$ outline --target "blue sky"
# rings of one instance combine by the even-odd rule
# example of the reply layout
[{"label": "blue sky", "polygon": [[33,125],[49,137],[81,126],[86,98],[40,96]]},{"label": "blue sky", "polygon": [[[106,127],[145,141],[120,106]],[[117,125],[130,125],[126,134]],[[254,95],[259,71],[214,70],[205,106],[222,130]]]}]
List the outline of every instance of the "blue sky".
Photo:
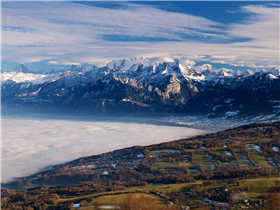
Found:
[{"label": "blue sky", "polygon": [[134,57],[142,55],[160,62],[176,59],[186,65],[201,65],[208,62],[215,67],[237,68],[242,70],[251,67],[271,67],[279,65],[279,2],[228,1],[204,2],[199,1],[161,2],[156,1],[128,2],[38,2],[34,2],[2,2],[2,69],[12,70],[19,63],[23,63],[31,69],[52,69],[67,68],[71,65],[83,65],[94,64],[100,66],[104,65],[111,60]]}]

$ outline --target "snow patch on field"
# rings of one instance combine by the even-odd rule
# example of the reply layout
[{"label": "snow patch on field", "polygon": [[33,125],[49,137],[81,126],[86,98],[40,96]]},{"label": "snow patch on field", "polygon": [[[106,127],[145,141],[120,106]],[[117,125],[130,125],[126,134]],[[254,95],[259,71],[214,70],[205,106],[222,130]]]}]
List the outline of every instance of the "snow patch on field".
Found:
[{"label": "snow patch on field", "polygon": [[227,203],[214,201],[209,199],[210,198],[204,198],[203,200],[210,203],[215,203],[226,206],[229,206],[229,204]]},{"label": "snow patch on field", "polygon": [[279,150],[279,148],[277,147],[272,147],[272,149],[276,152],[280,151]]},{"label": "snow patch on field", "polygon": [[109,175],[109,171],[106,170],[102,172],[102,175]]},{"label": "snow patch on field", "polygon": [[139,154],[135,156],[137,156],[137,158],[144,158],[145,157],[144,154]]},{"label": "snow patch on field", "polygon": [[228,156],[233,156],[231,152],[227,151],[222,152]]},{"label": "snow patch on field", "polygon": [[169,153],[175,153],[180,151],[177,150],[164,150],[164,152]]},{"label": "snow patch on field", "polygon": [[247,149],[253,150],[257,150],[255,151],[261,152],[260,146],[252,144],[248,144],[245,146],[249,148]]}]

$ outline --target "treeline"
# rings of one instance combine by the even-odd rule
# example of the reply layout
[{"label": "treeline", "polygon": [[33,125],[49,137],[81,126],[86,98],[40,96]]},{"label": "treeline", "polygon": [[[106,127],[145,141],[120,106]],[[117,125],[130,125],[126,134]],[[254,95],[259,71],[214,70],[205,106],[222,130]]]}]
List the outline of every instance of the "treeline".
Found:
[{"label": "treeline", "polygon": [[190,182],[195,183],[195,180],[219,180],[237,178],[255,178],[273,175],[277,175],[279,171],[275,170],[270,170],[263,168],[259,168],[261,169],[241,169],[222,171],[217,171],[198,174],[192,175],[187,174],[185,175],[170,175],[162,176],[151,178],[145,180],[149,183],[160,183],[169,184],[184,183],[188,183]]},{"label": "treeline", "polygon": [[[92,182],[88,182],[80,184],[72,185],[50,186],[46,186],[46,185],[30,189],[26,192],[11,190],[1,189],[1,209],[30,210],[38,210],[47,209],[48,206],[56,207],[60,199],[59,195],[63,195],[64,198],[71,198],[74,196],[79,196],[86,195],[94,193],[108,193],[112,194],[112,192],[125,190],[129,187],[136,186],[146,186],[147,182],[143,181],[125,182],[118,181],[106,183],[98,184]],[[83,202],[91,202],[94,200],[91,196]],[[70,201],[79,203],[84,200],[79,199]],[[71,202],[67,202],[63,204],[66,206],[70,206]]]},{"label": "treeline", "polygon": [[67,164],[68,165],[71,167],[73,166],[82,165],[86,165],[87,163],[96,161],[98,159],[104,159],[104,160],[110,157],[126,156],[130,157],[128,156],[139,153],[143,153],[143,148],[145,147],[139,146],[134,146],[132,147],[126,148],[113,151],[97,155],[82,157],[78,159],[72,161]]},{"label": "treeline", "polygon": [[48,192],[38,194],[26,193],[16,193],[18,192],[2,189],[1,190],[1,209],[12,210],[43,210],[47,209],[48,205],[53,206],[57,206],[58,203],[60,198],[58,194],[51,194]]}]

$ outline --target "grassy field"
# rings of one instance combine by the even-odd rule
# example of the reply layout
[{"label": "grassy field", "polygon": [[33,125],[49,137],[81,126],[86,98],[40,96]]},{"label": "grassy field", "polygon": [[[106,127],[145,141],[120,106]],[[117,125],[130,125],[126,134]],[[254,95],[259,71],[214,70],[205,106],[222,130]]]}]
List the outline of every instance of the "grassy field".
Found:
[{"label": "grassy field", "polygon": [[243,164],[243,165],[249,167],[247,166],[251,166],[251,164],[247,157],[247,154],[245,153],[236,153],[236,155],[239,160],[239,162]]},{"label": "grassy field", "polygon": [[157,162],[153,165],[153,168],[160,169],[160,168],[164,168],[165,166],[168,167],[168,166],[173,167],[179,167],[180,166],[179,162],[159,162],[161,161]]},{"label": "grassy field", "polygon": [[115,191],[104,193],[105,192],[99,193],[95,193],[81,196],[77,196],[69,198],[60,198],[60,202],[62,202],[74,200],[78,198],[79,199],[81,199],[89,197],[93,197],[107,195],[112,195],[117,193],[121,193],[128,192],[127,190],[124,190],[120,191]]},{"label": "grassy field", "polygon": [[254,163],[258,165],[259,166],[270,169],[274,169],[275,168],[271,165],[269,163],[265,158],[265,157],[258,154],[257,153],[256,151],[250,150],[250,156]]},{"label": "grassy field", "polygon": [[268,195],[269,193],[273,193],[272,187],[273,189],[275,186],[275,180],[280,180],[280,178],[276,176],[274,177],[267,178],[263,178],[247,179],[240,183],[242,185],[247,185],[249,186],[249,190],[247,193],[249,196],[251,200],[255,200],[260,199],[260,195]]},{"label": "grassy field", "polygon": [[[104,193],[100,193],[92,194],[84,196],[76,196],[75,198],[61,199],[60,198],[60,202],[73,200],[78,199],[82,199],[91,196],[95,197],[95,200],[100,202],[100,205],[117,205],[124,200],[129,192],[134,193],[132,194],[141,196],[141,192],[149,191],[166,193],[190,191],[189,190],[196,185],[202,185],[204,180],[200,180],[195,183],[186,183],[166,185],[152,185],[133,187],[127,189],[127,190]],[[268,178],[266,177],[250,179],[245,179],[240,181],[240,186],[248,186],[249,188],[248,195],[251,200],[256,200],[261,199],[260,195],[267,195],[272,192],[275,187],[275,180],[280,180],[279,176],[273,176]],[[220,184],[215,184],[211,186],[202,186],[201,190],[211,189],[215,189],[219,187],[226,187],[226,186],[230,189],[236,188],[236,186],[229,186],[225,183],[218,183]],[[159,196],[146,194],[156,200],[160,205],[165,203],[164,199],[160,198]],[[191,198],[187,203],[197,203],[201,201],[196,198]],[[240,195],[237,199],[243,199],[244,195]],[[114,194],[119,193],[121,194]]]},{"label": "grassy field", "polygon": [[204,152],[202,153],[195,154],[195,160],[199,161],[200,160],[204,160],[209,158],[207,156]]},{"label": "grassy field", "polygon": [[[100,202],[100,205],[118,205],[123,201],[125,200],[128,194],[120,194],[116,195],[102,196],[95,199],[95,200]],[[164,204],[165,202],[166,201],[158,196],[151,195],[147,194],[144,195],[147,196],[148,196],[154,199],[155,200],[160,204]],[[144,194],[138,193],[133,193],[133,195],[140,196]]]},{"label": "grassy field", "polygon": [[[143,192],[147,190],[152,190],[166,192],[175,192],[183,190],[184,188],[188,188],[193,187],[193,186],[198,184],[202,184],[203,181],[196,181],[196,183],[186,183],[170,185],[152,185],[133,187],[126,189],[128,190],[118,191],[114,191],[106,193],[96,193],[83,196],[76,196],[72,198],[68,198],[64,199],[62,198],[61,197],[60,202],[69,201],[77,199],[82,199],[88,197],[97,197],[96,200],[98,200],[104,197],[113,198],[119,198],[113,196],[126,196],[129,192],[133,193],[138,192]],[[121,193],[122,194],[113,195],[117,193]],[[156,196],[153,197],[158,197],[161,201],[160,197]],[[112,205],[114,204],[110,204],[111,206]],[[105,204],[103,204],[101,205],[105,205]]]},{"label": "grassy field", "polygon": [[269,142],[275,140],[272,138],[259,138],[257,139],[256,139],[250,142],[250,143],[254,143],[265,142]]},{"label": "grassy field", "polygon": [[224,152],[225,151],[227,150],[212,150],[213,153],[219,155],[226,156]]},{"label": "grassy field", "polygon": [[[98,201],[100,206],[100,209],[103,209],[102,206],[117,206],[121,205],[122,202],[127,198],[128,194],[119,194],[117,195],[112,195],[102,196],[95,199],[95,201]],[[140,196],[142,195],[147,196],[155,200],[158,204],[162,204],[163,205],[165,204],[165,200],[161,198],[158,196],[148,194],[138,193],[134,193],[132,194],[136,196]],[[89,206],[80,207],[77,209],[81,209],[94,210],[94,206],[93,205],[89,205]],[[106,207],[105,209],[107,209]]]},{"label": "grassy field", "polygon": [[[195,154],[195,161],[192,163],[199,163],[201,165],[203,170],[206,171],[211,169],[211,167],[213,167],[214,162],[208,157],[206,152],[202,152],[204,153]],[[193,173],[197,173],[198,172],[192,171],[193,172],[189,171],[193,174]]]},{"label": "grassy field", "polygon": [[203,181],[196,181],[196,183],[184,183],[180,184],[164,185],[149,185],[145,186],[133,187],[129,188],[129,189],[137,191],[151,190],[151,189],[160,191],[165,192],[175,192],[183,190],[183,189],[193,187],[195,185],[202,184]]},{"label": "grassy field", "polygon": [[197,150],[194,149],[183,149],[187,152],[193,152]]}]

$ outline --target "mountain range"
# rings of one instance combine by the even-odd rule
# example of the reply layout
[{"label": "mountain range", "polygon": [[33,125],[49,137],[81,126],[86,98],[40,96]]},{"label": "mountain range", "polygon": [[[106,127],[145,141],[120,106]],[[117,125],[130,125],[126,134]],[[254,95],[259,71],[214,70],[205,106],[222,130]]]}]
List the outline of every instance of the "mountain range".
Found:
[{"label": "mountain range", "polygon": [[70,112],[78,114],[122,114],[173,113],[186,113],[207,114],[211,116],[222,116],[229,117],[262,114],[270,114],[277,118],[280,114],[280,74],[279,67],[268,69],[263,68],[251,69],[244,71],[223,68],[214,70],[211,65],[195,66],[185,66],[178,62],[168,63],[169,62],[155,63],[142,56],[137,58],[112,61],[105,66],[100,68],[96,66],[72,66],[69,70],[51,71],[34,71],[21,64],[12,71],[2,71],[1,80],[2,104],[19,107],[38,107],[55,111]]}]

